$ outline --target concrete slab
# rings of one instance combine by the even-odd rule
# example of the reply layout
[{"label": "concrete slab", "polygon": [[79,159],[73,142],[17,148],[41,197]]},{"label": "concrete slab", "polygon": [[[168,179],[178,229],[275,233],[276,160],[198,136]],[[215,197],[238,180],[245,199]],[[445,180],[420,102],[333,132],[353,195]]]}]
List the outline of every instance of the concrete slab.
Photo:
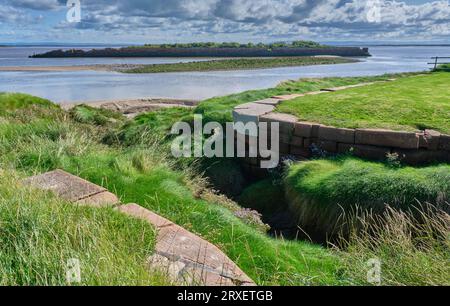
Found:
[{"label": "concrete slab", "polygon": [[149,262],[153,268],[166,270],[174,281],[190,285],[225,286],[238,285],[254,285],[254,282],[232,261],[219,249],[214,245],[194,234],[166,219],[159,216],[136,204],[128,204],[117,208],[122,212],[133,217],[140,218],[147,221],[159,229],[155,250],[155,254],[149,258]]},{"label": "concrete slab", "polygon": [[280,95],[272,97],[274,99],[278,99],[284,101],[290,100],[301,97],[305,96],[305,94],[292,94],[288,95]]},{"label": "concrete slab", "polygon": [[283,101],[280,99],[269,98],[267,99],[255,101],[253,103],[269,105],[271,105],[275,106],[281,103]]},{"label": "concrete slab", "polygon": [[107,191],[105,188],[98,186],[78,177],[61,170],[57,170],[49,172],[40,175],[34,176],[24,180],[23,182],[37,188],[54,192],[58,196],[68,201],[76,202]]}]

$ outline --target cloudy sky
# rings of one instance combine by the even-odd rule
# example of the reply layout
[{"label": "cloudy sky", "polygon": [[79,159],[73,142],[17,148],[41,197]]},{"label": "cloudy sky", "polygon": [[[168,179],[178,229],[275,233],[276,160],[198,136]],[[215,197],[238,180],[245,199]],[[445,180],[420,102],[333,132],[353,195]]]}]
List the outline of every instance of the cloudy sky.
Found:
[{"label": "cloudy sky", "polygon": [[0,43],[37,42],[82,43],[144,43],[167,42],[212,41],[266,42],[305,39],[320,41],[359,41],[372,42],[381,41],[404,42],[439,42],[450,43],[450,8],[448,0],[427,1],[421,0],[249,0],[70,0],[81,4],[81,22],[67,22],[67,0],[0,0]]}]

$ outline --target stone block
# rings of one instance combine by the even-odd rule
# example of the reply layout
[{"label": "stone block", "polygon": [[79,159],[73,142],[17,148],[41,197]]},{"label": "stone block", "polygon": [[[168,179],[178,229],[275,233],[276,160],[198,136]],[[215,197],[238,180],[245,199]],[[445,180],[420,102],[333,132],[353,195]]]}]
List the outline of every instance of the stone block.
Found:
[{"label": "stone block", "polygon": [[294,128],[294,135],[300,137],[312,137],[312,135],[313,123],[305,122],[296,122]]},{"label": "stone block", "polygon": [[136,217],[134,218],[142,219],[148,222],[154,226],[159,229],[164,227],[173,226],[174,224],[173,222],[156,214],[151,211],[133,203],[120,206],[117,209],[121,212],[129,216]]},{"label": "stone block", "polygon": [[303,147],[303,138],[301,137],[296,136],[292,136],[290,143],[291,145],[299,147]]},{"label": "stone block", "polygon": [[419,136],[419,147],[421,148],[425,148],[429,150],[438,150],[439,148],[439,144],[441,133],[433,130],[426,130],[422,133],[418,134]]},{"label": "stone block", "polygon": [[407,164],[412,165],[423,165],[430,164],[436,162],[446,162],[450,161],[450,153],[446,151],[436,151],[424,149],[414,150],[397,149],[393,151],[398,154],[401,161]]},{"label": "stone block", "polygon": [[267,98],[269,99],[265,99],[252,102],[254,103],[263,104],[276,106],[277,105],[282,101],[279,99],[271,98]]},{"label": "stone block", "polygon": [[288,95],[282,95],[271,97],[274,99],[278,99],[284,101],[291,100],[297,98],[302,97],[306,94],[292,94]]},{"label": "stone block", "polygon": [[386,147],[382,147],[366,145],[355,145],[351,144],[339,143],[338,146],[338,153],[347,153],[351,152],[355,156],[367,159],[374,160],[386,160],[387,154],[391,154],[391,149]]},{"label": "stone block", "polygon": [[24,183],[40,189],[47,190],[68,201],[75,202],[101,193],[107,191],[105,188],[98,186],[76,176],[61,170],[56,170],[28,178],[23,181]]},{"label": "stone block", "polygon": [[307,148],[295,146],[291,146],[290,149],[290,153],[291,155],[300,156],[306,158],[308,158],[312,156],[311,151]]},{"label": "stone block", "polygon": [[279,124],[279,128],[280,134],[286,134],[291,135],[293,132],[295,123],[298,121],[297,117],[288,114],[278,113],[268,113],[270,114],[263,115],[259,117],[259,121],[262,122],[268,122],[270,123],[274,122],[278,122]]},{"label": "stone block", "polygon": [[316,144],[322,150],[326,152],[332,153],[336,153],[337,151],[337,142],[333,141],[325,140],[321,140],[319,139]]},{"label": "stone block", "polygon": [[395,131],[376,129],[357,129],[355,133],[355,143],[358,144],[379,146],[400,148],[407,149],[419,149],[419,137],[416,133],[408,132]]},{"label": "stone block", "polygon": [[339,128],[324,126],[320,126],[319,129],[318,135],[319,139],[352,144],[355,140],[355,130],[353,129]]},{"label": "stone block", "polygon": [[442,134],[440,137],[439,142],[439,149],[441,150],[450,151],[450,135],[446,135]]},{"label": "stone block", "polygon": [[119,204],[121,202],[120,201],[116,195],[107,191],[106,191],[99,193],[80,200],[76,201],[76,203],[82,205],[86,205],[100,207]]}]

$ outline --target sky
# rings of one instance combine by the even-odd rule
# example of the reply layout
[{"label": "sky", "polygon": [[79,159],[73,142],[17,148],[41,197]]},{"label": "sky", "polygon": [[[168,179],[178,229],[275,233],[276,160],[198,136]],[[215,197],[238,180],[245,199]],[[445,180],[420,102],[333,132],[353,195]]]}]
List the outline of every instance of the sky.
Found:
[{"label": "sky", "polygon": [[67,43],[84,43],[129,44],[212,41],[263,42],[303,40],[346,42],[347,41],[380,42],[450,43],[450,8],[448,0],[427,1],[421,0],[69,0],[75,3],[75,9],[80,5],[81,18],[78,23],[77,14],[70,14],[67,19],[68,9],[67,0],[0,0],[0,43],[35,43],[44,42]]}]

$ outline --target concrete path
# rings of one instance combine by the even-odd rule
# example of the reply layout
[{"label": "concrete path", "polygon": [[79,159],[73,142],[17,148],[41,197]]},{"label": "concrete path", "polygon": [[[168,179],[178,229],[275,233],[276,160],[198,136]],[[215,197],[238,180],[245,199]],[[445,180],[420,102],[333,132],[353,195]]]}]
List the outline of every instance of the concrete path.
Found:
[{"label": "concrete path", "polygon": [[97,206],[113,206],[121,212],[129,216],[142,219],[153,225],[158,231],[157,241],[154,254],[148,258],[149,269],[152,271],[157,270],[164,273],[176,283],[183,285],[234,286],[251,286],[255,284],[246,274],[217,247],[207,241],[151,211],[136,204],[130,204],[122,205],[117,197],[103,188],[61,170],[50,172],[25,179],[24,183],[40,189],[51,191],[65,200],[79,204]]},{"label": "concrete path", "polygon": [[101,108],[119,112],[130,118],[132,118],[142,113],[155,111],[160,109],[177,107],[182,108],[193,108],[200,102],[195,100],[190,100],[162,98],[142,98],[140,99],[112,100],[110,101],[96,101],[76,103],[71,103],[61,104],[61,108],[68,110],[78,105],[86,105],[97,108]]}]

